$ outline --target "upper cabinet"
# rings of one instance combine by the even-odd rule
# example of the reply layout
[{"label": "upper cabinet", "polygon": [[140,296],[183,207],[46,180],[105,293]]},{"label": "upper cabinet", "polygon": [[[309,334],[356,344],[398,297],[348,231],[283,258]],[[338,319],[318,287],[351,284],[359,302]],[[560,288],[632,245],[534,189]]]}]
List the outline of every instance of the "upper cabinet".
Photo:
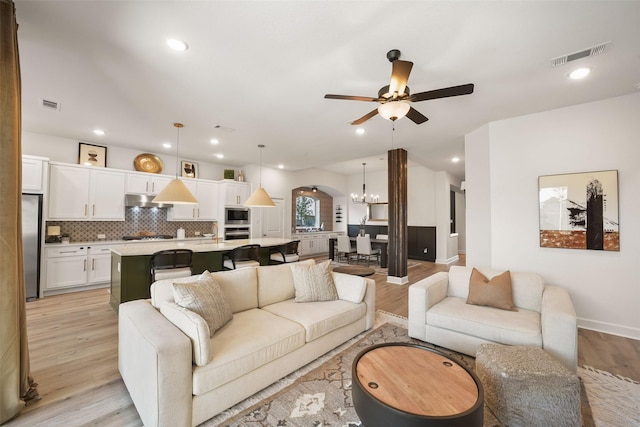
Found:
[{"label": "upper cabinet", "polygon": [[149,173],[135,172],[130,172],[126,174],[126,194],[132,194],[155,195],[159,193],[173,178],[171,176],[150,174]]},{"label": "upper cabinet", "polygon": [[250,184],[245,182],[230,182],[224,181],[220,183],[220,199],[224,201],[224,206],[238,206],[243,205],[250,195],[251,189]]},{"label": "upper cabinet", "polygon": [[173,221],[213,221],[217,220],[217,211],[219,203],[218,183],[213,181],[190,179],[184,179],[182,180],[198,201],[198,204],[175,205],[169,209],[168,216],[168,220]]},{"label": "upper cabinet", "polygon": [[95,168],[80,166],[52,164],[50,168],[48,219],[67,220],[111,220],[124,221],[125,215],[124,197],[125,191],[125,173],[104,168]]},{"label": "upper cabinet", "polygon": [[44,193],[44,177],[45,167],[47,160],[45,158],[23,155],[22,158],[22,192],[29,193]]}]

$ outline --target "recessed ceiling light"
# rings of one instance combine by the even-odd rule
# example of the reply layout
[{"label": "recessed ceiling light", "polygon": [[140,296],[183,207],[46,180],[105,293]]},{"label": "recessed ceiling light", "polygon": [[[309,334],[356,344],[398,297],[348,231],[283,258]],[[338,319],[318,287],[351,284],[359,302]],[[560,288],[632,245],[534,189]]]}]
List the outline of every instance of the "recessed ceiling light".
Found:
[{"label": "recessed ceiling light", "polygon": [[278,167],[280,169],[284,169],[284,165],[283,164],[279,164]]},{"label": "recessed ceiling light", "polygon": [[214,138],[210,140],[210,143],[214,145],[220,144],[219,143],[220,141],[218,139]]},{"label": "recessed ceiling light", "polygon": [[105,131],[100,129],[95,129],[93,132],[95,135],[102,136],[105,134]]},{"label": "recessed ceiling light", "polygon": [[573,71],[569,74],[569,78],[574,79],[572,80],[577,80],[585,78],[590,72],[590,68],[582,67],[584,68],[579,68]]},{"label": "recessed ceiling light", "polygon": [[361,135],[365,134],[366,130],[363,128],[358,128],[357,127],[356,132],[359,135]]},{"label": "recessed ceiling light", "polygon": [[167,41],[167,45],[172,49],[178,51],[185,51],[189,48],[188,47],[187,43],[181,40],[175,39],[168,39]]},{"label": "recessed ceiling light", "polygon": [[454,163],[456,163],[460,161],[460,158],[458,157],[454,157],[450,160]]},{"label": "recessed ceiling light", "polygon": [[172,147],[173,146],[169,143],[163,143],[163,147],[168,149]]},{"label": "recessed ceiling light", "polygon": [[219,159],[225,158],[223,157],[225,156],[221,153],[217,154],[216,153],[216,157]]}]

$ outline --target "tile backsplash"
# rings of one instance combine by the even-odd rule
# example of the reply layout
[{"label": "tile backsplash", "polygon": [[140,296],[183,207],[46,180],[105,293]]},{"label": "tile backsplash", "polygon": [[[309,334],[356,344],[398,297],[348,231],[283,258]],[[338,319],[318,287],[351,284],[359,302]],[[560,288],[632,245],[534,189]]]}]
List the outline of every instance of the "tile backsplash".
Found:
[{"label": "tile backsplash", "polygon": [[72,242],[96,241],[98,234],[105,234],[105,240],[121,240],[123,236],[133,235],[141,231],[146,231],[161,234],[175,236],[178,228],[185,228],[185,237],[194,237],[196,231],[202,233],[211,233],[214,221],[179,221],[171,222],[167,221],[167,209],[151,208],[127,207],[125,213],[125,221],[46,221],[46,226],[60,226],[61,233],[68,233]]}]

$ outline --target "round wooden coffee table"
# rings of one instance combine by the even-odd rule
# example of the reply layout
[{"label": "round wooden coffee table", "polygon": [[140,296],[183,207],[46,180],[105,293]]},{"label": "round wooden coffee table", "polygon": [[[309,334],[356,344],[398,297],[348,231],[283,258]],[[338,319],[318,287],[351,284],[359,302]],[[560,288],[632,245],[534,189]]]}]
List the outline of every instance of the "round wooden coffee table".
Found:
[{"label": "round wooden coffee table", "polygon": [[364,277],[372,275],[375,273],[375,270],[371,268],[362,266],[339,266],[334,268],[333,267],[333,271],[347,274],[356,275]]},{"label": "round wooden coffee table", "polygon": [[438,426],[463,427],[483,425],[483,391],[481,383],[473,373],[452,359],[439,352],[419,345],[407,343],[387,343],[369,347],[358,354],[354,360],[352,370],[353,379],[352,394],[354,409],[365,427],[386,426],[403,427],[408,426]]}]

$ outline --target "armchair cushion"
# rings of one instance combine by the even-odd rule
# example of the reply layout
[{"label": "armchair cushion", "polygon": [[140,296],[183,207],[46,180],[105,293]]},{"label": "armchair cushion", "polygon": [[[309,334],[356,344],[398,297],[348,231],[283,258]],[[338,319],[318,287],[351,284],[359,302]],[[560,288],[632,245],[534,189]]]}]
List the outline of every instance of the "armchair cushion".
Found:
[{"label": "armchair cushion", "polygon": [[508,270],[503,273],[489,279],[473,267],[470,279],[468,297],[466,303],[474,305],[488,306],[501,309],[513,311],[517,311],[513,303],[511,278]]}]

